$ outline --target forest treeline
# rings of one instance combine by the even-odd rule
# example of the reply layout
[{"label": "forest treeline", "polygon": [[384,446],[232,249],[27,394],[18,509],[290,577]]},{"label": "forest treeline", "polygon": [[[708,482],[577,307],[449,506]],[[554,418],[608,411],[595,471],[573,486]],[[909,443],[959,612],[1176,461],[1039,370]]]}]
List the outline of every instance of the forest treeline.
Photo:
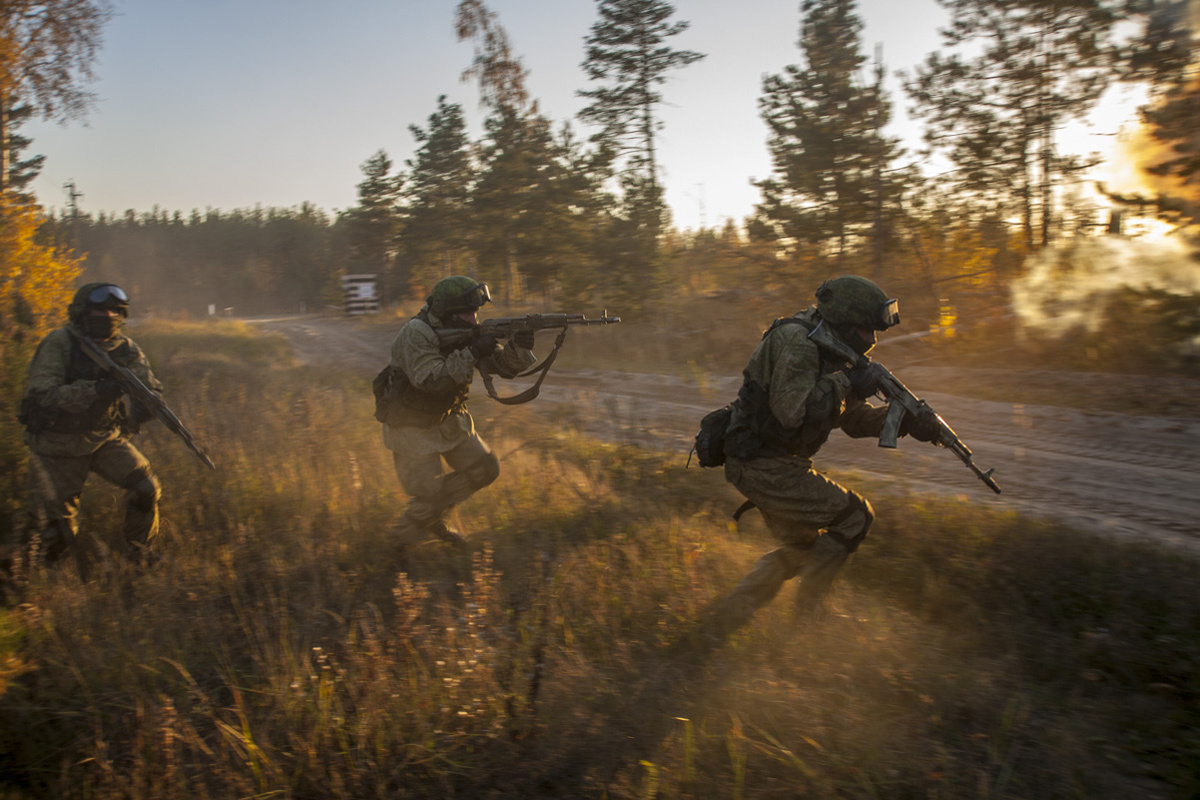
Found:
[{"label": "forest treeline", "polygon": [[[797,63],[764,78],[758,106],[768,126],[772,173],[758,184],[762,199],[749,217],[712,229],[679,231],[664,204],[657,155],[665,79],[705,56],[672,45],[688,26],[664,0],[596,0],[597,18],[583,46],[586,106],[575,125],[546,118],[528,91],[525,70],[496,14],[480,0],[459,0],[455,35],[474,44],[474,58],[463,75],[477,84],[485,116],[480,136],[470,136],[461,105],[436,97],[425,120],[409,126],[418,147],[401,165],[381,149],[365,159],[355,207],[333,214],[312,206],[195,211],[151,210],[92,215],[69,209],[40,219],[35,241],[82,269],[82,277],[116,281],[132,290],[140,310],[205,314],[211,307],[243,314],[313,310],[339,304],[342,274],[378,273],[384,303],[422,298],[438,277],[459,273],[477,275],[507,302],[618,306],[626,314],[667,301],[674,292],[792,293],[830,274],[852,271],[870,276],[904,299],[909,318],[927,322],[1004,306],[1006,291],[1031,254],[1069,239],[1114,229],[1113,207],[1129,201],[1179,221],[1195,220],[1192,185],[1198,166],[1194,26],[1187,0],[1016,0],[939,0],[952,16],[940,49],[903,78],[904,98],[892,99],[884,89],[885,64],[866,55],[855,0],[802,0]],[[61,97],[20,54],[36,48],[10,49],[0,87],[0,108],[6,109],[5,196],[10,210],[37,202],[22,191],[41,164],[20,152],[32,143],[15,133],[24,115],[77,113],[101,26],[112,10],[103,0],[26,0],[5,5],[8,42],[32,42],[45,33],[32,24],[57,7],[93,13],[38,52],[63,61]],[[1144,197],[1102,197],[1082,177],[1093,161],[1059,151],[1056,132],[1083,119],[1115,81],[1139,81],[1151,86],[1142,155],[1152,189]],[[24,271],[5,261],[3,319],[53,314]],[[906,154],[886,130],[897,101],[924,122],[926,151]],[[935,155],[947,168],[932,177],[919,167]]]}]

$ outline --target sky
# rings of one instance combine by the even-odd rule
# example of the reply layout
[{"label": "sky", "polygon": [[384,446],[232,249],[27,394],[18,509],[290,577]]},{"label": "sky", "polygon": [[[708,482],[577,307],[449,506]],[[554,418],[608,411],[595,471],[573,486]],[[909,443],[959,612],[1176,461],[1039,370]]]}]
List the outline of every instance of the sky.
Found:
[{"label": "sky", "polygon": [[[92,90],[98,99],[84,120],[60,124],[34,120],[21,130],[34,141],[27,153],[48,157],[34,190],[43,205],[57,210],[67,206],[66,184],[74,183],[80,210],[91,214],[160,209],[173,211],[314,205],[331,213],[354,206],[363,162],[382,148],[400,170],[415,151],[410,125],[425,126],[440,94],[464,107],[473,138],[479,136],[481,116],[476,83],[459,80],[474,55],[471,42],[457,42],[453,28],[454,0],[116,0],[116,15],[106,28]],[[684,229],[741,222],[752,213],[760,193],[751,183],[770,176],[766,128],[757,110],[763,78],[799,61],[800,0],[674,0],[675,19],[690,22],[690,29],[668,41],[675,47],[706,53],[706,59],[674,72],[664,87],[659,138],[663,182],[675,224]],[[529,73],[528,84],[543,113],[559,124],[570,122],[580,139],[594,131],[573,118],[584,103],[575,93],[590,86],[581,68],[585,40],[596,17],[596,0],[487,0]],[[864,54],[881,47],[895,109],[891,134],[900,136],[911,151],[919,146],[919,125],[908,119],[897,70],[911,71],[936,47],[947,16],[935,0],[859,0]],[[1101,150],[1108,146],[1119,122],[1132,114],[1127,96],[1102,112],[1098,128],[1077,131],[1075,150]]]}]

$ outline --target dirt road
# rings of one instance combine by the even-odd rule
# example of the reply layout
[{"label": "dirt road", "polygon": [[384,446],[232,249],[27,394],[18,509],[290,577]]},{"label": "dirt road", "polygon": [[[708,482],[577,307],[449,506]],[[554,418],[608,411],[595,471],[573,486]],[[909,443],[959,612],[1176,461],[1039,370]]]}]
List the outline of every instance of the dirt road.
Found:
[{"label": "dirt road", "polygon": [[[835,433],[818,457],[818,463],[853,468],[902,492],[953,494],[981,504],[1061,519],[1116,535],[1156,539],[1200,552],[1200,420],[1137,416],[969,399],[936,392],[944,368],[920,367],[897,373],[947,419],[974,452],[976,464],[994,469],[1004,494],[996,497],[948,451],[904,439],[897,450],[880,449],[873,440],[853,440]],[[702,386],[680,377],[591,370],[554,370],[546,380],[537,405],[552,405],[581,429],[612,441],[641,443],[673,450],[685,459],[699,418],[736,396],[740,375],[711,375]],[[259,321],[290,339],[297,358],[306,363],[336,363],[373,375],[384,363],[395,331],[362,327],[337,317],[309,317]],[[486,402],[500,414],[512,412],[480,398],[473,406]]]}]

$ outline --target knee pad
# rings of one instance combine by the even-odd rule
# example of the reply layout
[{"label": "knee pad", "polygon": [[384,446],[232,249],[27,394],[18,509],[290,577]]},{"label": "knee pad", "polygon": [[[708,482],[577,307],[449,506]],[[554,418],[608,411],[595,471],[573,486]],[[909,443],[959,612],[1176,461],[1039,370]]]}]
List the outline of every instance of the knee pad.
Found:
[{"label": "knee pad", "polygon": [[129,476],[125,488],[130,492],[129,503],[141,511],[150,512],[157,504],[161,495],[161,485],[153,473],[148,470],[137,470]]},{"label": "knee pad", "polygon": [[498,478],[500,473],[500,464],[496,455],[489,451],[477,462],[464,471],[474,488],[478,489],[488,486]]},{"label": "knee pad", "polygon": [[[844,546],[848,553],[854,553],[867,535],[873,523],[875,516],[872,505],[863,496],[856,492],[850,490],[847,497],[848,501],[847,507],[828,523],[826,534]],[[842,524],[860,520],[847,534],[833,529]]]}]

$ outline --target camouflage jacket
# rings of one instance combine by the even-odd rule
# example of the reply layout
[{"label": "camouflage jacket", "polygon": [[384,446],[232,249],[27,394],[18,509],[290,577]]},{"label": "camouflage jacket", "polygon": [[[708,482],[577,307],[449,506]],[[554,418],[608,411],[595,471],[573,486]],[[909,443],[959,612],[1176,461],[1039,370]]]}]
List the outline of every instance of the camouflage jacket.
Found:
[{"label": "camouflage jacket", "polygon": [[[75,344],[71,331],[84,335],[73,324],[53,331],[40,342],[30,363],[22,408],[26,421],[25,440],[30,449],[41,455],[55,457],[76,457],[90,454],[106,442],[123,436],[138,415],[136,408],[131,410],[129,399],[123,396],[110,403],[105,403],[97,396],[96,384],[104,372]],[[98,343],[119,364],[127,367],[151,390],[161,394],[162,385],[154,375],[142,350],[129,338],[119,334],[112,339]]]},{"label": "camouflage jacket", "polygon": [[725,442],[726,454],[739,459],[795,455],[810,458],[820,449],[833,429],[839,428],[854,438],[879,436],[886,416],[886,408],[873,406],[853,397],[844,364],[820,349],[806,336],[819,320],[814,306],[791,317],[799,322],[777,324],[763,336],[743,372],[743,385],[735,402]]},{"label": "camouflage jacket", "polygon": [[[460,444],[474,433],[473,421],[465,404],[477,361],[467,346],[446,351],[440,343],[435,330],[444,326],[440,319],[423,307],[421,314],[411,319],[403,326],[392,344],[390,364],[404,373],[415,392],[425,394],[429,404],[422,408],[414,408],[411,424],[383,425],[385,445],[394,452],[418,455],[446,452]],[[513,346],[499,345],[494,354],[486,358],[486,369],[500,376],[510,378],[532,365],[536,359],[531,351]]]}]

